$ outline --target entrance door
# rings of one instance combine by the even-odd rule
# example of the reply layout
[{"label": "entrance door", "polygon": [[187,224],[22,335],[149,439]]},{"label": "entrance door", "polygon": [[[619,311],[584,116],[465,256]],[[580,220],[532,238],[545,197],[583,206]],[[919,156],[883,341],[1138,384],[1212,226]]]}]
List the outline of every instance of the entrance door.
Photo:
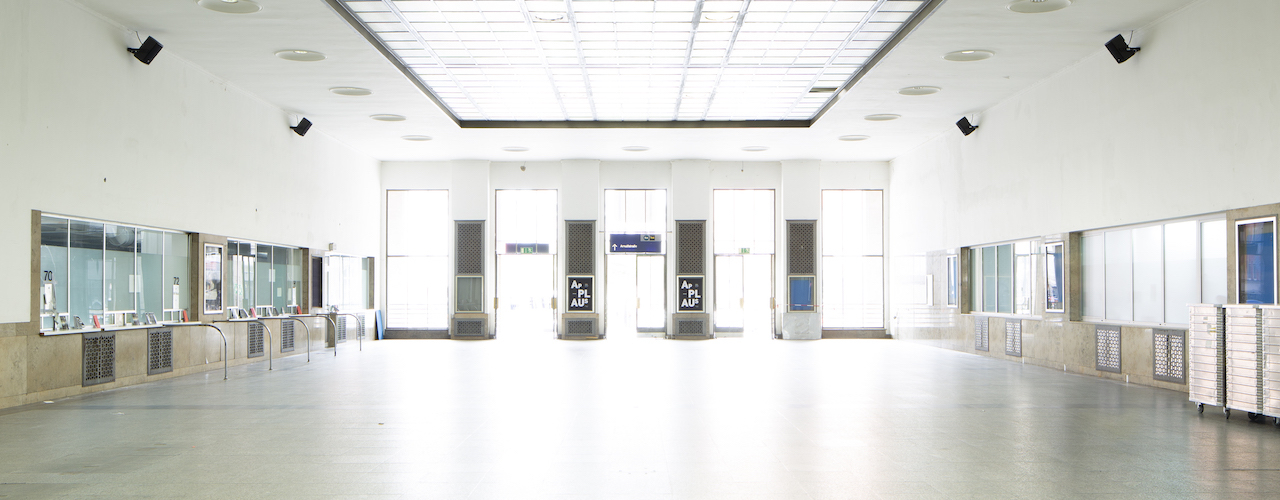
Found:
[{"label": "entrance door", "polygon": [[500,338],[553,338],[555,331],[555,309],[552,303],[555,296],[554,283],[554,256],[533,254],[525,255],[499,255],[497,261],[497,294],[498,300],[495,323]]},{"label": "entrance door", "polygon": [[763,189],[753,190],[713,190],[713,207],[714,299],[713,324],[718,336],[741,336],[763,338],[771,338],[774,333],[774,285],[773,280],[775,220],[774,190]]},{"label": "entrance door", "polygon": [[496,195],[496,291],[495,332],[504,339],[554,338],[557,324],[556,301],[557,205],[556,190],[497,190]]},{"label": "entrance door", "polygon": [[607,332],[610,339],[624,339],[639,336],[662,336],[665,331],[665,257],[660,255],[609,254],[606,261],[607,300],[605,314]]},{"label": "entrance door", "polygon": [[714,324],[717,332],[732,334],[740,332],[744,337],[769,338],[773,337],[773,310],[772,255],[715,256],[715,284],[716,288],[714,318]]}]

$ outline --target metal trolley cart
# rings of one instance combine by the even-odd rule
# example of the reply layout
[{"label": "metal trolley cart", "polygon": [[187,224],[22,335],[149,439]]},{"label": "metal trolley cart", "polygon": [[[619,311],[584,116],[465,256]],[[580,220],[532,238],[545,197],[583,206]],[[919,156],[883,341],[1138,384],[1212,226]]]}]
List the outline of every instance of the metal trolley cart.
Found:
[{"label": "metal trolley cart", "polygon": [[1191,304],[1190,309],[1190,320],[1188,351],[1188,372],[1189,400],[1197,404],[1198,412],[1203,413],[1205,405],[1222,406],[1225,414],[1230,415],[1226,403],[1226,367],[1225,314],[1222,306],[1211,304]]},{"label": "metal trolley cart", "polygon": [[1266,380],[1264,372],[1266,351],[1263,346],[1262,312],[1259,306],[1247,304],[1224,305],[1226,316],[1226,380],[1227,384],[1226,399],[1227,408],[1248,412],[1250,421],[1256,420],[1262,416],[1264,405],[1264,384]]},{"label": "metal trolley cart", "polygon": [[1262,367],[1263,377],[1263,414],[1272,417],[1273,426],[1280,427],[1280,306],[1260,305],[1261,315],[1263,346],[1263,363]]}]

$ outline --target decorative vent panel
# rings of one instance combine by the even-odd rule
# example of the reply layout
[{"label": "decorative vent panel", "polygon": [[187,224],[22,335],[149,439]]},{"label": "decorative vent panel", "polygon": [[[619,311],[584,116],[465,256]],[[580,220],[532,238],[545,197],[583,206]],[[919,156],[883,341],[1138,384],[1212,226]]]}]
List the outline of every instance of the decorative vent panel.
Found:
[{"label": "decorative vent panel", "polygon": [[1182,384],[1186,384],[1185,366],[1185,345],[1186,331],[1180,330],[1153,329],[1153,344],[1154,348],[1153,363],[1153,377],[1158,380]]},{"label": "decorative vent panel", "polygon": [[170,372],[173,368],[173,338],[172,329],[153,329],[148,331],[147,357],[148,361],[148,375],[153,375]]},{"label": "decorative vent panel", "polygon": [[705,275],[705,221],[677,221],[677,235],[678,251],[677,260],[678,274],[689,275]]},{"label": "decorative vent panel", "polygon": [[1121,373],[1121,330],[1120,326],[1100,325],[1096,327],[1096,370],[1117,373]]},{"label": "decorative vent panel", "polygon": [[292,352],[295,348],[295,322],[291,320],[282,320],[280,328],[281,346],[281,352]]},{"label": "decorative vent panel", "polygon": [[257,323],[248,323],[248,357],[260,357],[264,355],[264,335],[263,326]]},{"label": "decorative vent panel", "polygon": [[595,253],[594,245],[595,239],[595,221],[565,221],[565,262],[567,275],[594,275],[595,267],[594,257]]},{"label": "decorative vent panel", "polygon": [[1006,319],[1005,324],[1005,351],[1006,355],[1020,357],[1022,356],[1022,321],[1014,319]]},{"label": "decorative vent panel", "polygon": [[708,331],[709,322],[705,315],[701,315],[696,319],[675,319],[674,332],[671,338],[680,339],[706,339],[710,338]]},{"label": "decorative vent panel", "polygon": [[975,346],[975,350],[980,351],[989,351],[989,318],[981,317],[975,317],[974,322]]},{"label": "decorative vent panel", "polygon": [[114,333],[89,333],[82,335],[83,349],[83,372],[82,386],[88,386],[115,381],[116,338]]},{"label": "decorative vent panel", "polygon": [[486,320],[482,318],[454,318],[454,327],[451,336],[454,339],[487,339],[486,324]]},{"label": "decorative vent panel", "polygon": [[484,221],[457,221],[456,226],[455,244],[456,274],[461,275],[480,275],[484,273]]},{"label": "decorative vent panel", "polygon": [[788,221],[788,274],[797,275],[811,275],[816,274],[815,260],[816,256],[816,221]]},{"label": "decorative vent panel", "polygon": [[565,332],[562,338],[569,339],[594,339],[599,338],[597,331],[597,322],[595,318],[574,318],[565,320]]}]

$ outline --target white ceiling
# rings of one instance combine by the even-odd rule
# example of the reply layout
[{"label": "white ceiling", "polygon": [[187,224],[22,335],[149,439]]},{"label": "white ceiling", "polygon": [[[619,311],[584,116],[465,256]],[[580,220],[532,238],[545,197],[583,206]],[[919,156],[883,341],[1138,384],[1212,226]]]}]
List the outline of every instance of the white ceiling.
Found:
[{"label": "white ceiling", "polygon": [[[461,129],[322,0],[258,0],[263,10],[254,14],[223,14],[199,7],[194,0],[72,0],[166,45],[158,58],[181,57],[244,90],[315,123],[311,133],[323,133],[379,160],[552,160],[578,158],[609,160],[660,160],[690,158],[718,160],[818,159],[836,161],[891,160],[941,133],[959,133],[953,123],[963,115],[981,111],[1096,52],[1115,34],[1140,28],[1194,0],[1076,0],[1068,9],[1044,14],[1019,14],[1006,10],[1007,0],[948,0],[810,128],[763,129]],[[329,56],[319,63],[279,60],[273,53],[290,49],[316,50]],[[993,50],[995,57],[979,62],[953,62],[942,59],[944,53],[968,49]],[[926,96],[901,96],[898,88],[919,85],[941,86],[942,92]],[[369,87],[375,94],[359,97],[334,95],[329,87]],[[877,113],[901,114],[902,119],[886,122],[867,122],[863,116]],[[368,116],[385,113],[407,116],[403,122],[377,122]],[[435,139],[422,143],[401,140],[404,135],[428,135]],[[837,137],[854,134],[872,137],[862,142],[841,142]],[[625,146],[648,146],[648,152],[626,152]],[[503,152],[506,146],[527,146],[526,152]],[[766,146],[762,152],[742,151],[747,146]]]}]

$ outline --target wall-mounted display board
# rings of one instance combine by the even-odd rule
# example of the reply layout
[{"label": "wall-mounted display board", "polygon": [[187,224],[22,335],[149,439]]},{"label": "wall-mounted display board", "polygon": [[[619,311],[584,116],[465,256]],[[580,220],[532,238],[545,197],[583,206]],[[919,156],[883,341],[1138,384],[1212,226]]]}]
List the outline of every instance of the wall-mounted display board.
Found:
[{"label": "wall-mounted display board", "polygon": [[224,249],[222,245],[205,244],[204,253],[204,312],[209,315],[223,312],[223,292],[222,288],[223,264],[223,257]]}]

